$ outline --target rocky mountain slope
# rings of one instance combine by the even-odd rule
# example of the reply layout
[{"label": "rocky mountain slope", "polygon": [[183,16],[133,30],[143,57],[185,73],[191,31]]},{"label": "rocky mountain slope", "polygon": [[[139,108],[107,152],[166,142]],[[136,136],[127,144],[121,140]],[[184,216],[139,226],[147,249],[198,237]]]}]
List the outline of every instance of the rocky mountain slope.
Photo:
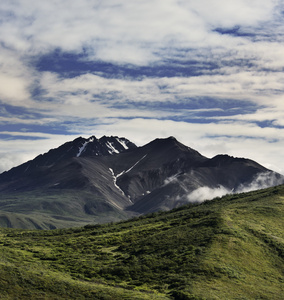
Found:
[{"label": "rocky mountain slope", "polygon": [[221,155],[209,159],[192,149],[180,143],[173,137],[162,139],[156,139],[142,147],[138,147],[127,139],[116,137],[103,137],[99,139],[93,136],[88,139],[78,138],[31,160],[0,175],[0,225],[6,227],[39,228],[52,228],[82,225],[89,223],[104,222],[123,219],[139,214],[144,214],[161,210],[168,210],[192,202],[197,202],[206,199],[206,195],[201,198],[199,191],[205,188],[214,196],[214,191],[225,193],[237,192],[276,185],[284,182],[283,176],[265,168],[252,160]]}]

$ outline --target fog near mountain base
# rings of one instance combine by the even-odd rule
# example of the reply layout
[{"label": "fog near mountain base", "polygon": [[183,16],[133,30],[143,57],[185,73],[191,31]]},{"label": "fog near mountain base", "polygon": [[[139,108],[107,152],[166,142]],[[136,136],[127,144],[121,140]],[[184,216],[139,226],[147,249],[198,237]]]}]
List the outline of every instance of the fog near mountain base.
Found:
[{"label": "fog near mountain base", "polygon": [[217,197],[221,197],[227,194],[231,193],[231,191],[222,186],[220,186],[217,188],[211,188],[207,186],[202,187],[198,188],[192,192],[188,195],[187,194],[187,198],[189,202],[200,203],[206,200],[211,200]]},{"label": "fog near mountain base", "polygon": [[284,178],[273,172],[265,172],[263,173],[259,173],[255,179],[250,183],[246,185],[241,184],[234,192],[235,193],[239,193],[252,191],[266,188],[282,184],[284,183]]},{"label": "fog near mountain base", "polygon": [[247,184],[243,184],[239,185],[236,189],[230,190],[221,185],[216,188],[211,188],[207,186],[200,187],[193,191],[187,195],[187,200],[192,203],[201,203],[207,200],[211,200],[217,197],[221,197],[230,194],[234,194],[248,192],[266,188],[279,185],[284,184],[284,178],[277,173],[265,172],[263,173],[259,173],[256,177],[251,183]]}]

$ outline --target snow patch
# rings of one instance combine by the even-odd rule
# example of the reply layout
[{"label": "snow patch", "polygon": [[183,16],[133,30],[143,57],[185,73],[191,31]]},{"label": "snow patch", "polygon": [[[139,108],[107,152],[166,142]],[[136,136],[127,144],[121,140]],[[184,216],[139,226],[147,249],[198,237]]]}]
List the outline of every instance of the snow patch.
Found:
[{"label": "snow patch", "polygon": [[125,148],[123,149],[127,149],[126,150],[130,148],[127,146],[125,141],[123,140],[121,140],[118,138],[115,139]]},{"label": "snow patch", "polygon": [[131,167],[126,171],[124,172],[126,173],[130,172],[134,167],[144,159],[147,155],[148,154],[145,155]]},{"label": "snow patch", "polygon": [[116,149],[115,148],[112,144],[111,142],[110,144],[109,140],[106,144],[106,145],[110,150],[107,151],[111,154],[115,153],[119,153],[120,152]]},{"label": "snow patch", "polygon": [[122,171],[122,172],[116,175],[116,179],[117,178],[121,176],[126,172],[124,171]]},{"label": "snow patch", "polygon": [[117,185],[117,181],[118,175],[115,175],[113,170],[114,169],[110,168],[109,169],[111,173],[113,178],[114,186],[120,191],[123,196],[125,196],[125,194],[121,188]]},{"label": "snow patch", "polygon": [[86,141],[84,143],[82,146],[82,147],[79,148],[79,152],[77,153],[76,157],[80,157],[81,155],[85,150],[88,144],[89,143],[94,142],[95,138],[93,137],[90,138]]},{"label": "snow patch", "polygon": [[80,157],[81,153],[82,154],[86,147],[89,142],[87,141],[83,143],[85,144],[81,145],[83,146],[79,148],[79,151],[76,156],[79,157]]}]

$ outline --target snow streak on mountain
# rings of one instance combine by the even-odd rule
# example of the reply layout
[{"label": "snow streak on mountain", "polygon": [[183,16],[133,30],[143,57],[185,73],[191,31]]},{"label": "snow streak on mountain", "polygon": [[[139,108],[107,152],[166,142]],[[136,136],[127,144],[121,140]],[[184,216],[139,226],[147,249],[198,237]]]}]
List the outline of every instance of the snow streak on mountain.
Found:
[{"label": "snow streak on mountain", "polygon": [[[283,176],[268,169],[249,159],[232,157],[227,155],[218,155],[210,159],[202,155],[195,150],[180,143],[173,137],[162,139],[156,139],[140,148],[125,138],[104,136],[98,139],[93,136],[87,139],[80,137],[31,160],[0,175],[0,222],[2,211],[11,224],[12,216],[6,214],[22,213],[21,218],[25,218],[25,214],[31,215],[35,213],[44,215],[51,227],[58,227],[56,220],[63,220],[66,213],[73,222],[90,222],[91,217],[96,222],[104,222],[113,220],[124,219],[137,214],[144,214],[161,210],[168,210],[191,202],[196,203],[225,194],[282,184],[284,180]],[[39,227],[44,228],[48,226],[34,220]]]}]

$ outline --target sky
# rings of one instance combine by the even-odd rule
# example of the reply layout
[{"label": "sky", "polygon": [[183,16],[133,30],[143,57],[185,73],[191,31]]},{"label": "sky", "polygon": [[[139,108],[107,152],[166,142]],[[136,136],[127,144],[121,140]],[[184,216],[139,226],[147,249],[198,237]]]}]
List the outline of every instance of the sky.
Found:
[{"label": "sky", "polygon": [[210,158],[218,154],[225,154],[253,159],[268,168],[284,174],[284,88],[284,0],[80,0],[53,0],[43,1],[21,0],[0,1],[0,173],[7,170],[78,137],[111,135],[125,137],[140,146],[156,138],[174,136],[181,142]]}]

